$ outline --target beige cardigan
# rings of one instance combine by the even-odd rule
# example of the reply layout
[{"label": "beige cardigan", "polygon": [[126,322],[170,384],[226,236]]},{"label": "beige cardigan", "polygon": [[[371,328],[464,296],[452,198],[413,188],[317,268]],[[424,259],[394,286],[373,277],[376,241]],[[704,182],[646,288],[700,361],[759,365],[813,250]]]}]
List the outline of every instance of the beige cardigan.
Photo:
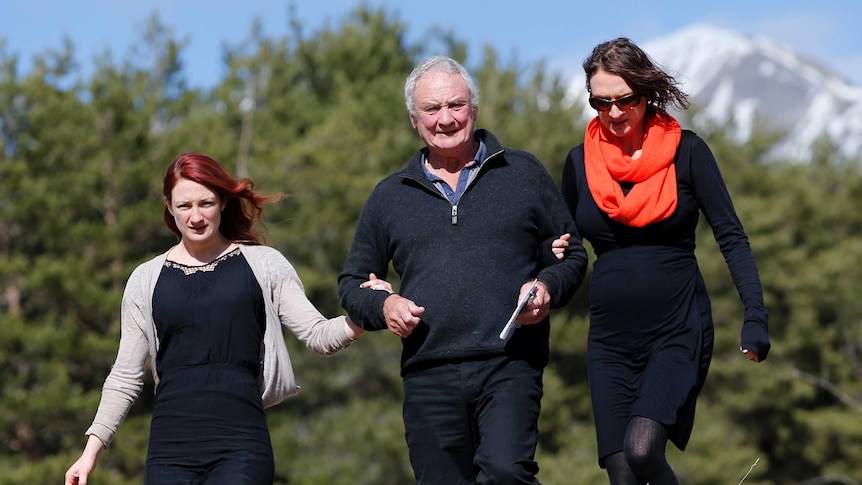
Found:
[{"label": "beige cardigan", "polygon": [[[349,345],[352,341],[345,331],[345,316],[328,319],[322,315],[306,297],[302,283],[293,267],[279,251],[270,247],[257,245],[240,245],[240,250],[246,259],[263,291],[266,315],[266,327],[263,342],[261,396],[264,407],[269,407],[296,393],[298,389],[285,345],[280,325],[284,325],[309,348],[321,355],[331,355]],[[97,436],[105,445],[109,445],[143,387],[145,371],[148,355],[157,392],[159,377],[156,367],[156,357],[159,345],[152,316],[152,297],[157,280],[168,253],[166,252],[135,268],[127,282],[122,301],[120,342],[117,357],[103,386],[101,400],[93,422],[86,432]]]}]

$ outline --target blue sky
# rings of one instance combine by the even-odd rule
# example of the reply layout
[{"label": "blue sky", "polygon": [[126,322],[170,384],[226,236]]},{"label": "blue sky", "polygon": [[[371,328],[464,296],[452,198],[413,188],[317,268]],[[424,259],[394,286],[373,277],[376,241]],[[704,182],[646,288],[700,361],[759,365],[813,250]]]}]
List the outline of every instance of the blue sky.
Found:
[{"label": "blue sky", "polygon": [[[471,53],[477,56],[484,45],[493,46],[505,61],[514,58],[523,63],[544,60],[547,65],[563,73],[575,72],[594,44],[619,36],[626,36],[641,44],[694,23],[705,23],[750,35],[768,37],[816,60],[862,87],[862,1],[856,0],[663,0],[637,1],[619,0],[614,2],[565,0],[364,0],[371,7],[382,7],[407,25],[408,41],[419,40],[433,25],[453,30],[458,38],[467,42]],[[140,40],[146,18],[157,10],[161,21],[189,42],[183,56],[186,77],[192,86],[209,87],[225,74],[220,55],[224,44],[237,44],[248,35],[254,18],[262,20],[265,34],[280,37],[288,32],[288,5],[293,4],[308,33],[326,25],[337,26],[363,0],[160,0],[0,0],[0,39],[6,39],[5,53],[18,56],[22,71],[26,74],[33,56],[61,47],[64,36],[69,36],[75,47],[75,57],[85,70],[93,67],[93,59],[110,48],[114,61],[124,58],[135,41]]]}]

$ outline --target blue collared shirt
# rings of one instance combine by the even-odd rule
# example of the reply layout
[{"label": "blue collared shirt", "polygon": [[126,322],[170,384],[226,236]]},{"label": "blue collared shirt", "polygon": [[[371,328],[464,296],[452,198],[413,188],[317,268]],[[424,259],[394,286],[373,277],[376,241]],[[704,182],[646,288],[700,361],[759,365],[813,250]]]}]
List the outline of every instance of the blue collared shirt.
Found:
[{"label": "blue collared shirt", "polygon": [[478,173],[478,169],[484,161],[486,150],[486,146],[483,140],[478,140],[479,144],[479,148],[474,156],[474,160],[465,165],[459,174],[457,186],[454,190],[441,178],[431,173],[424,159],[423,162],[423,168],[427,177],[444,196],[449,200],[452,205],[456,205],[462,195]]}]

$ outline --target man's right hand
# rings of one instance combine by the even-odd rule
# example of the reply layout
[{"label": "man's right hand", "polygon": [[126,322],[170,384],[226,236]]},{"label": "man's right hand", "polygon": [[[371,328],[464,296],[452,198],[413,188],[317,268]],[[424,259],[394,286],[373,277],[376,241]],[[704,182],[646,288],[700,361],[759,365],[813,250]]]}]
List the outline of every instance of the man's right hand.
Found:
[{"label": "man's right hand", "polygon": [[402,338],[405,338],[410,335],[415,327],[421,322],[421,316],[425,313],[425,308],[418,306],[411,300],[394,293],[384,300],[383,312],[389,331]]}]

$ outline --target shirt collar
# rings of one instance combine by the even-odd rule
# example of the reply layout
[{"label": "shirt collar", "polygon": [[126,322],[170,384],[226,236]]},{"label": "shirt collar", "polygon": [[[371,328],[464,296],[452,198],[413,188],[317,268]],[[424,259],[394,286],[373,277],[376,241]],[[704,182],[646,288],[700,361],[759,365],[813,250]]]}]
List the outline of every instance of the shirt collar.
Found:
[{"label": "shirt collar", "polygon": [[[487,151],[487,147],[484,141],[477,138],[479,146],[476,153],[473,158],[473,162],[467,164],[464,168],[471,169],[481,167],[485,160]],[[427,165],[427,160],[426,153],[423,153],[422,160],[422,166],[426,176],[433,180],[438,179],[430,171]]]}]

